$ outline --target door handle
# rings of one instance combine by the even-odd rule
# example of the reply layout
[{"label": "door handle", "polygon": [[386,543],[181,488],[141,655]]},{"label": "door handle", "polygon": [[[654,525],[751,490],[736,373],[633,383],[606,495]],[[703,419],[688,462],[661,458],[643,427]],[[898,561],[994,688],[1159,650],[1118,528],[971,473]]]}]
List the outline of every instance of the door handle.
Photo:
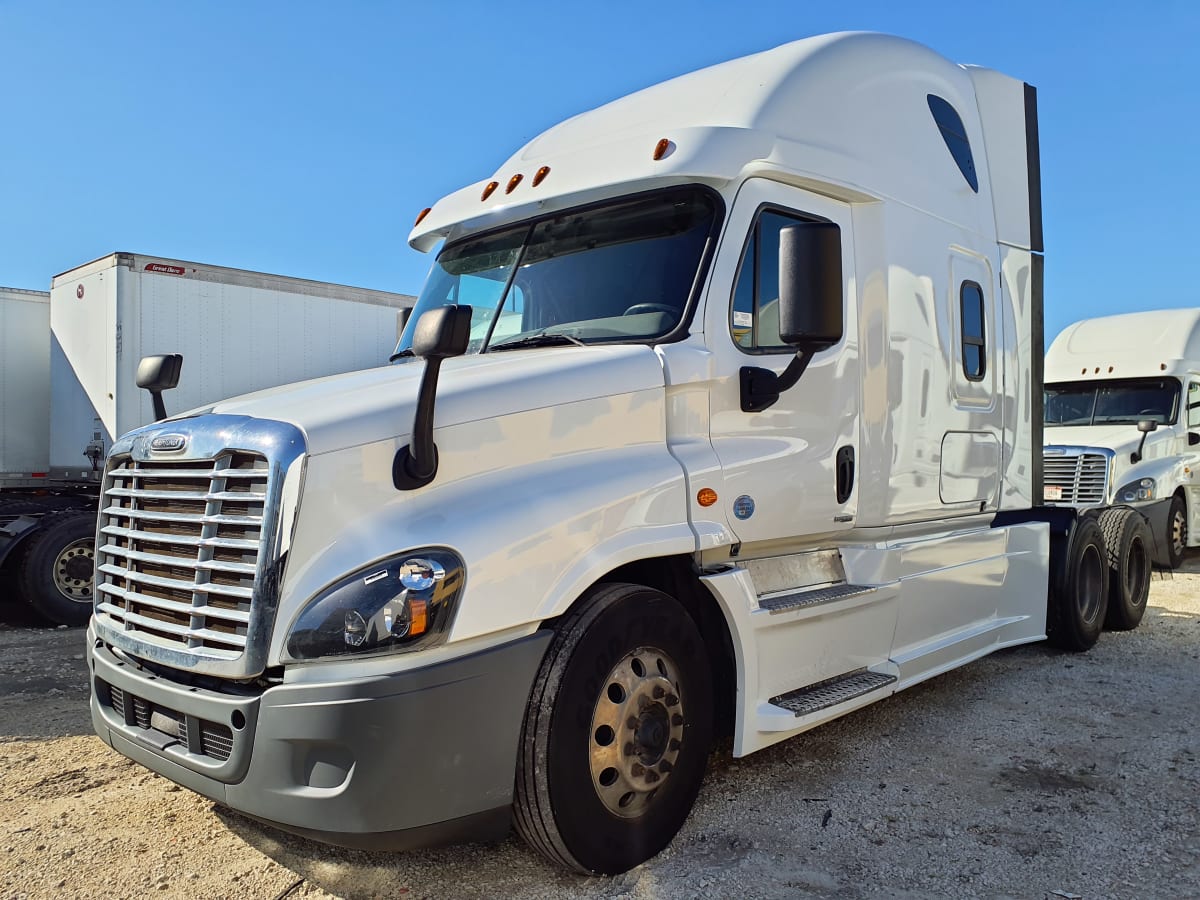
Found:
[{"label": "door handle", "polygon": [[842,446],[836,453],[836,481],[837,503],[844,504],[849,498],[853,489],[855,464],[854,459],[854,450],[852,446]]}]

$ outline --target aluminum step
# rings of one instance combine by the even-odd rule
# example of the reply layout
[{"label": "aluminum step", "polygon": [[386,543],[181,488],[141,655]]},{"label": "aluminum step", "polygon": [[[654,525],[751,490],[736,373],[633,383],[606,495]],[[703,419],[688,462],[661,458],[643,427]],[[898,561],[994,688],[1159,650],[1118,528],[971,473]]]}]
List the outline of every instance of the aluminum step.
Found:
[{"label": "aluminum step", "polygon": [[774,697],[769,702],[773,705],[791,711],[798,717],[806,715],[843,703],[884,687],[897,681],[897,676],[861,669]]},{"label": "aluminum step", "polygon": [[780,613],[834,602],[854,597],[874,593],[879,589],[874,586],[842,583],[831,586],[794,592],[759,600],[759,606],[773,615]]}]

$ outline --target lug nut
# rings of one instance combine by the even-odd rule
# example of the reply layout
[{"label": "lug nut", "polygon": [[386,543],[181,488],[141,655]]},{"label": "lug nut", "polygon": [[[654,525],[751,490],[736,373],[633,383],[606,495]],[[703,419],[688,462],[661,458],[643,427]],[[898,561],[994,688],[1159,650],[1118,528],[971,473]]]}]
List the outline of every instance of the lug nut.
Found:
[{"label": "lug nut", "polygon": [[668,747],[669,751],[677,751],[680,749],[681,743],[677,738],[671,738]]},{"label": "lug nut", "polygon": [[679,701],[678,697],[673,694],[668,694],[664,702],[668,707],[672,707],[678,705]]},{"label": "lug nut", "polygon": [[645,774],[645,781],[650,784],[654,784],[660,780],[658,773],[652,770],[647,770]]},{"label": "lug nut", "polygon": [[678,713],[672,714],[672,726],[682,726],[684,722],[682,715]]},{"label": "lug nut", "polygon": [[635,755],[636,750],[635,745],[631,742],[627,742],[624,746],[623,751],[625,756],[631,756]]},{"label": "lug nut", "polygon": [[673,770],[673,766],[669,761],[664,759],[659,762],[658,767],[660,771],[664,774],[669,774]]},{"label": "lug nut", "polygon": [[655,685],[652,692],[655,699],[661,699],[666,693],[664,688],[660,685]]},{"label": "lug nut", "polygon": [[646,771],[643,765],[635,762],[631,768],[631,774],[635,777],[640,777],[644,775]]}]

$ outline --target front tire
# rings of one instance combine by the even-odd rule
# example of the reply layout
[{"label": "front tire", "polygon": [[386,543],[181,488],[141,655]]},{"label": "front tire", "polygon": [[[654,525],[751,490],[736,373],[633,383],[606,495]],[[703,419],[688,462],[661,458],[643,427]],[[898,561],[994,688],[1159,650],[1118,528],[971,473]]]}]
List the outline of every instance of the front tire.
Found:
[{"label": "front tire", "polygon": [[584,873],[620,874],[661,852],[682,826],[699,791],[711,743],[712,711],[711,666],[697,624],[676,600],[656,590],[630,584],[607,584],[596,587],[561,624],[536,677],[523,724],[514,803],[515,827],[527,843],[550,861]]},{"label": "front tire", "polygon": [[93,511],[68,509],[45,514],[38,530],[28,538],[27,547],[20,561],[18,580],[20,592],[38,613],[55,624],[75,626],[86,624],[92,613],[94,574],[96,516]]}]

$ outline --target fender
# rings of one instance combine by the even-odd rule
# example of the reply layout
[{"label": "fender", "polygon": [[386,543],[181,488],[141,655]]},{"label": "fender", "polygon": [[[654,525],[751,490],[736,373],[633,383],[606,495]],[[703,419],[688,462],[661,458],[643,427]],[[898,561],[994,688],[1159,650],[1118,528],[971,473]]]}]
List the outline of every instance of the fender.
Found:
[{"label": "fender", "polygon": [[41,514],[23,514],[0,528],[0,567],[4,564],[8,556],[13,552],[39,529]]}]

